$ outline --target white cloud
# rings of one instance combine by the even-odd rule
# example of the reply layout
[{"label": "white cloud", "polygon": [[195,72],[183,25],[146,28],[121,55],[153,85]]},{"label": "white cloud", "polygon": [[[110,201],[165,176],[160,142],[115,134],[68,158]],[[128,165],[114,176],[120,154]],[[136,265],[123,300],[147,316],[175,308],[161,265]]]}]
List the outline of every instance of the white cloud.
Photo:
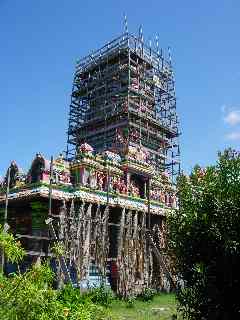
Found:
[{"label": "white cloud", "polygon": [[240,131],[238,132],[233,132],[226,135],[226,139],[228,140],[237,141],[239,140],[240,142]]},{"label": "white cloud", "polygon": [[240,110],[232,110],[231,112],[230,110],[224,118],[225,123],[229,124],[230,126],[234,126],[238,124],[240,124]]}]

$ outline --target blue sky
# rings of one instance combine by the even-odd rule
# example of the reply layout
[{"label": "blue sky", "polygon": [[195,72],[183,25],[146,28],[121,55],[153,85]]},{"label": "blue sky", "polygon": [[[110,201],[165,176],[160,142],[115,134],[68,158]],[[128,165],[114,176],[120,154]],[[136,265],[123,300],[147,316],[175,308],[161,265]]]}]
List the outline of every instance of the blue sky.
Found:
[{"label": "blue sky", "polygon": [[68,113],[74,68],[77,59],[122,33],[123,29],[123,13],[127,12],[129,32],[136,32],[142,23],[145,38],[154,38],[158,32],[160,46],[165,48],[171,45],[176,76],[177,107],[181,122],[181,157],[183,170],[189,171],[196,163],[204,166],[215,161],[217,151],[229,146],[238,148],[240,140],[240,94],[239,90],[240,76],[240,44],[239,39],[240,29],[239,24],[240,4],[238,0],[167,1],[155,0],[142,1],[130,0],[112,1],[50,0],[32,1],[0,0],[0,147],[0,175],[4,174],[10,160],[15,160],[23,169],[28,169],[36,152],[40,151],[47,157],[57,154],[66,148],[66,133],[68,122]]}]

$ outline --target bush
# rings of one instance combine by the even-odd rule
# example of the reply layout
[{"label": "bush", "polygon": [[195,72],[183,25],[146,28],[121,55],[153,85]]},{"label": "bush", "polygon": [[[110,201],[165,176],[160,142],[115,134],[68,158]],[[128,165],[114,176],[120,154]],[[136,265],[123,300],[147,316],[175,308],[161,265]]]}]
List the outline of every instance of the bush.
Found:
[{"label": "bush", "polygon": [[126,303],[126,307],[129,308],[134,308],[135,303],[136,299],[134,296],[130,296],[132,297],[129,297],[125,299]]},{"label": "bush", "polygon": [[139,299],[143,301],[152,301],[154,297],[157,293],[155,289],[147,288],[145,288],[142,293],[138,296]]},{"label": "bush", "polygon": [[103,285],[100,286],[100,287],[92,289],[86,294],[87,296],[93,303],[101,305],[105,307],[109,307],[113,301],[114,299],[114,295],[111,289]]},{"label": "bush", "polygon": [[[70,284],[66,284],[58,293],[58,300],[63,304],[69,308],[76,308],[78,304],[82,304],[86,302],[87,298],[87,296],[81,293],[79,289],[80,288],[75,288]],[[89,298],[88,301],[89,303]]]},{"label": "bush", "polygon": [[[111,291],[104,287],[93,290],[88,294],[81,295],[79,289],[75,288],[68,284],[60,291],[53,290],[52,285],[54,274],[47,263],[40,265],[35,265],[25,273],[21,274],[13,274],[7,277],[0,273],[0,319],[9,320],[18,320],[22,319],[29,320],[107,320],[114,320],[109,310],[99,305],[95,305],[92,301],[107,306],[111,303],[113,296]],[[24,252],[21,247],[12,236],[4,232],[0,229],[0,246],[4,251],[10,261],[15,262],[20,262],[24,255]]]},{"label": "bush", "polygon": [[70,311],[68,315],[68,319],[71,320],[100,320],[107,319],[108,313],[106,310],[99,306],[97,306],[91,303],[88,303],[84,304],[78,304],[75,309]]},{"label": "bush", "polygon": [[[79,289],[76,289],[69,285],[66,286],[59,292],[51,288],[51,282],[53,278],[53,275],[50,269],[47,265],[34,267],[23,275],[15,275],[9,278],[0,275],[0,319],[9,320],[21,319],[30,320],[61,320],[65,319],[72,320],[113,320],[113,318],[110,311],[103,306],[94,304],[90,299],[90,297],[86,294],[81,295]],[[92,293],[92,297],[97,297]],[[106,303],[106,296],[105,298],[105,305]]]},{"label": "bush", "polygon": [[64,315],[63,311],[63,307],[60,302],[57,301],[57,294],[49,285],[53,279],[53,275],[50,269],[46,264],[42,266],[34,267],[24,274],[14,275],[9,278],[1,276],[0,281],[0,319],[9,320],[18,319],[35,320],[46,320],[44,319],[58,320],[63,319]]}]

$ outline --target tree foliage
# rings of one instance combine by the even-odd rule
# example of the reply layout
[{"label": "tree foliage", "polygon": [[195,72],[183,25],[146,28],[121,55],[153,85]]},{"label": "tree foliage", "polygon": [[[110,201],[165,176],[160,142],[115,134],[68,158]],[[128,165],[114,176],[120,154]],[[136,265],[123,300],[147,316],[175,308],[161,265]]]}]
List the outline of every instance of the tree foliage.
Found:
[{"label": "tree foliage", "polygon": [[7,259],[12,263],[18,263],[22,260],[25,255],[25,251],[24,250],[21,246],[20,242],[15,239],[12,234],[5,232],[4,231],[1,225],[0,226],[0,246],[1,252],[3,251]]},{"label": "tree foliage", "polygon": [[181,309],[186,319],[240,319],[240,305],[238,293],[240,285],[240,275],[239,271],[240,263],[240,158],[239,154],[230,149],[219,155],[218,164],[202,169],[197,165],[189,176],[181,175],[178,181],[179,203],[179,211],[172,214],[169,218],[169,245],[175,260],[176,272],[182,281],[183,286],[179,290],[177,294]]},{"label": "tree foliage", "polygon": [[[108,309],[95,303],[91,297],[95,296],[99,297],[99,291],[94,295],[93,291],[90,298],[86,295],[81,295],[79,289],[65,287],[60,291],[54,290],[52,284],[55,276],[47,262],[41,265],[35,264],[24,273],[16,273],[12,274],[7,277],[0,273],[0,319],[7,320],[86,320],[113,320],[113,317]],[[7,233],[0,229],[0,247],[4,252],[5,256],[13,263],[20,263],[25,254],[19,242],[14,239],[13,235]]]}]

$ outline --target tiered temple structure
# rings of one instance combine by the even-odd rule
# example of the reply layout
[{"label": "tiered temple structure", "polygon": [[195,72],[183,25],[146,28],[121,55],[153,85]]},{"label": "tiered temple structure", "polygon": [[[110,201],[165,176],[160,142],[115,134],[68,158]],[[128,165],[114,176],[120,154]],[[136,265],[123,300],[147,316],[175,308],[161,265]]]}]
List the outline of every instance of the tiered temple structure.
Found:
[{"label": "tiered temple structure", "polygon": [[[66,157],[62,155],[50,161],[40,154],[36,155],[27,174],[22,173],[16,162],[12,162],[8,172],[0,190],[0,211],[3,224],[8,224],[11,230],[20,240],[27,251],[26,265],[38,258],[44,259],[50,256],[55,263],[61,279],[82,282],[94,273],[103,279],[107,275],[113,289],[125,296],[142,291],[146,287],[165,288],[171,281],[168,266],[168,258],[164,255],[165,241],[165,220],[168,213],[177,207],[174,180],[179,171],[178,119],[177,121],[174,75],[170,58],[165,59],[157,44],[156,51],[144,43],[142,38],[126,33],[78,62],[74,78],[69,117],[68,142]],[[61,245],[63,252],[61,259],[56,254],[56,244]]]}]

